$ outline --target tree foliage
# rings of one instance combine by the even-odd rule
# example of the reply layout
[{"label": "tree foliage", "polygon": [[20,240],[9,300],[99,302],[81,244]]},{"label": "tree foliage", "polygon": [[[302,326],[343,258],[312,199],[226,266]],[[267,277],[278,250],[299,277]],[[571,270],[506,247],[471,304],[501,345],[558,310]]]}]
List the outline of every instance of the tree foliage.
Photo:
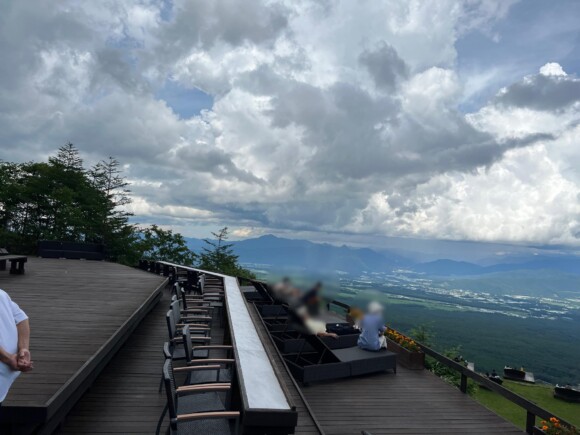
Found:
[{"label": "tree foliage", "polygon": [[13,252],[34,253],[39,240],[52,240],[104,244],[108,259],[128,265],[135,265],[140,258],[164,260],[186,265],[199,266],[207,270],[238,276],[253,277],[252,273],[238,265],[238,258],[233,252],[231,244],[227,244],[227,227],[214,234],[217,241],[205,240],[209,247],[204,249],[198,263],[196,254],[189,249],[182,235],[155,225],[143,227],[130,223],[131,214],[125,207],[132,201],[128,183],[122,172],[122,165],[113,157],[100,161],[89,169],[85,168],[78,149],[71,143],[67,143],[45,162],[12,163],[0,161],[0,247],[7,247]]},{"label": "tree foliage", "polygon": [[137,244],[138,246],[137,250],[142,253],[142,258],[152,260],[161,259],[175,263],[190,266],[194,265],[198,256],[188,248],[185,240],[182,235],[178,233],[174,233],[170,230],[165,230],[155,225],[139,230],[140,238]]},{"label": "tree foliage", "polygon": [[0,245],[22,253],[34,253],[39,240],[53,240],[105,244],[108,259],[133,266],[145,252],[156,252],[160,259],[192,259],[192,253],[184,248],[184,241],[181,235],[165,232],[156,227],[141,229],[128,221],[131,215],[124,207],[131,202],[130,192],[119,162],[111,156],[86,170],[77,147],[68,142],[45,162],[10,163],[0,161]]},{"label": "tree foliage", "polygon": [[255,275],[250,271],[240,266],[238,262],[238,257],[233,251],[233,244],[227,243],[228,235],[228,228],[224,227],[216,233],[212,232],[215,240],[203,239],[208,247],[203,247],[200,256],[199,268],[204,270],[211,271],[233,276],[248,278],[255,278]]}]

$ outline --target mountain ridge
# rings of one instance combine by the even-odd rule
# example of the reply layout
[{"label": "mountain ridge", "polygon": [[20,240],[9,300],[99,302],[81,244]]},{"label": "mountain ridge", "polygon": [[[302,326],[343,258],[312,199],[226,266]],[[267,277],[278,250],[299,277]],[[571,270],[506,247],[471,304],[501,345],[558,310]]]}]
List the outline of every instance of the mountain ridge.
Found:
[{"label": "mountain ridge", "polygon": [[[431,276],[472,276],[520,270],[552,270],[580,275],[580,257],[572,254],[546,255],[539,255],[535,253],[525,255],[498,257],[496,264],[483,266],[472,262],[455,260],[443,257],[430,262],[418,262],[400,255],[386,247],[379,250],[367,247],[354,247],[343,244],[338,246],[327,243],[319,243],[301,239],[289,239],[268,234],[259,237],[229,242],[233,245],[235,253],[239,256],[240,263],[268,265],[275,268],[299,268],[324,272],[333,272],[340,271],[350,273],[373,272],[389,272],[395,269],[405,268]],[[189,248],[198,253],[204,245],[203,239],[185,238]]]}]

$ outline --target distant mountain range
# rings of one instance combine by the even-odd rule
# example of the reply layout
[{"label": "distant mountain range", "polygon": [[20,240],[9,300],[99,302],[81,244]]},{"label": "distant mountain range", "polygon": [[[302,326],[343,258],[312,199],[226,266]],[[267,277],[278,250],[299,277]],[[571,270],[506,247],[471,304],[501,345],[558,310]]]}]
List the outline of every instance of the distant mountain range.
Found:
[{"label": "distant mountain range", "polygon": [[[408,269],[431,276],[471,276],[522,270],[550,270],[580,275],[580,257],[572,254],[552,253],[539,254],[535,252],[528,254],[520,253],[516,256],[496,257],[496,264],[484,266],[469,262],[453,260],[443,258],[428,262],[417,262],[391,251],[386,247],[379,251],[368,248],[357,248],[346,246],[336,246],[325,243],[315,243],[305,240],[280,238],[272,235],[232,242],[235,252],[239,257],[241,263],[268,266],[275,269],[299,269],[320,272],[334,272],[339,271],[357,275],[363,271],[372,272],[386,272],[402,268]],[[204,243],[202,239],[186,238],[189,247],[196,252],[200,252]]]},{"label": "distant mountain range", "polygon": [[[368,248],[354,248],[346,246],[339,247],[328,244],[321,244],[303,240],[281,238],[271,235],[266,235],[258,238],[232,242],[234,246],[234,250],[241,263],[259,265],[267,265],[273,268],[280,269],[296,268],[321,272],[333,272],[340,271],[350,273],[359,273],[363,271],[387,271],[397,267],[408,265],[409,261],[395,254],[380,253]],[[203,241],[198,239],[187,239],[188,245],[194,251],[200,251],[203,245]]]},{"label": "distant mountain range", "polygon": [[514,271],[537,270],[548,270],[557,271],[570,274],[576,274],[580,275],[580,258],[576,256],[570,256],[561,255],[557,257],[537,255],[530,258],[522,258],[517,262],[513,262],[513,259],[506,259],[507,262],[484,267],[472,263],[442,259],[431,262],[417,264],[412,266],[413,270],[434,276],[457,276],[480,275]]}]

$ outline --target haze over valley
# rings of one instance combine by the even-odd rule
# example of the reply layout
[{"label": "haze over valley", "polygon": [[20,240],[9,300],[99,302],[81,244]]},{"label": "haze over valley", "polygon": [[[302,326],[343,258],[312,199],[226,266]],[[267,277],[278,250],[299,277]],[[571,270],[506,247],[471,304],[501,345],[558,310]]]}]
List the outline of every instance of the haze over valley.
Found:
[{"label": "haze over valley", "polygon": [[[233,242],[242,263],[266,280],[275,280],[285,275],[290,276],[303,286],[309,286],[319,279],[324,281],[326,295],[351,305],[365,306],[368,301],[378,299],[386,304],[388,323],[407,332],[421,325],[428,326],[435,335],[434,341],[440,350],[460,346],[465,357],[476,362],[477,370],[501,370],[505,364],[526,366],[538,379],[554,383],[580,383],[580,367],[575,362],[580,360],[580,344],[577,338],[580,334],[580,258],[573,249],[501,245],[501,254],[494,256],[494,264],[489,257],[479,260],[481,264],[444,259],[445,253],[440,254],[443,258],[426,262],[418,262],[401,254],[399,249],[390,250],[385,247],[379,252],[374,249],[332,245],[266,235],[258,238]],[[430,247],[429,257],[433,258],[435,249],[448,246],[448,241],[413,241]],[[198,239],[188,239],[189,247],[199,250],[204,242]],[[481,243],[479,252],[488,252],[500,246]],[[473,252],[478,243],[468,242],[466,248]],[[452,245],[460,251],[463,245],[457,242]],[[420,258],[426,255],[415,251],[414,258]],[[513,254],[506,253],[512,248]]]}]

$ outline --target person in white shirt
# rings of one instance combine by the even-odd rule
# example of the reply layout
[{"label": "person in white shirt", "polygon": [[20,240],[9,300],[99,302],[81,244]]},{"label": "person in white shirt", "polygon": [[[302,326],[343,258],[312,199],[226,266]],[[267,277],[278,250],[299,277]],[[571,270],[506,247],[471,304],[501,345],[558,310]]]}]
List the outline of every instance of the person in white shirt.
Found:
[{"label": "person in white shirt", "polygon": [[29,345],[30,329],[27,315],[20,308],[9,296],[6,292],[0,289],[0,407],[4,400],[11,385],[21,372],[26,372],[32,370],[33,366],[29,349]]}]

